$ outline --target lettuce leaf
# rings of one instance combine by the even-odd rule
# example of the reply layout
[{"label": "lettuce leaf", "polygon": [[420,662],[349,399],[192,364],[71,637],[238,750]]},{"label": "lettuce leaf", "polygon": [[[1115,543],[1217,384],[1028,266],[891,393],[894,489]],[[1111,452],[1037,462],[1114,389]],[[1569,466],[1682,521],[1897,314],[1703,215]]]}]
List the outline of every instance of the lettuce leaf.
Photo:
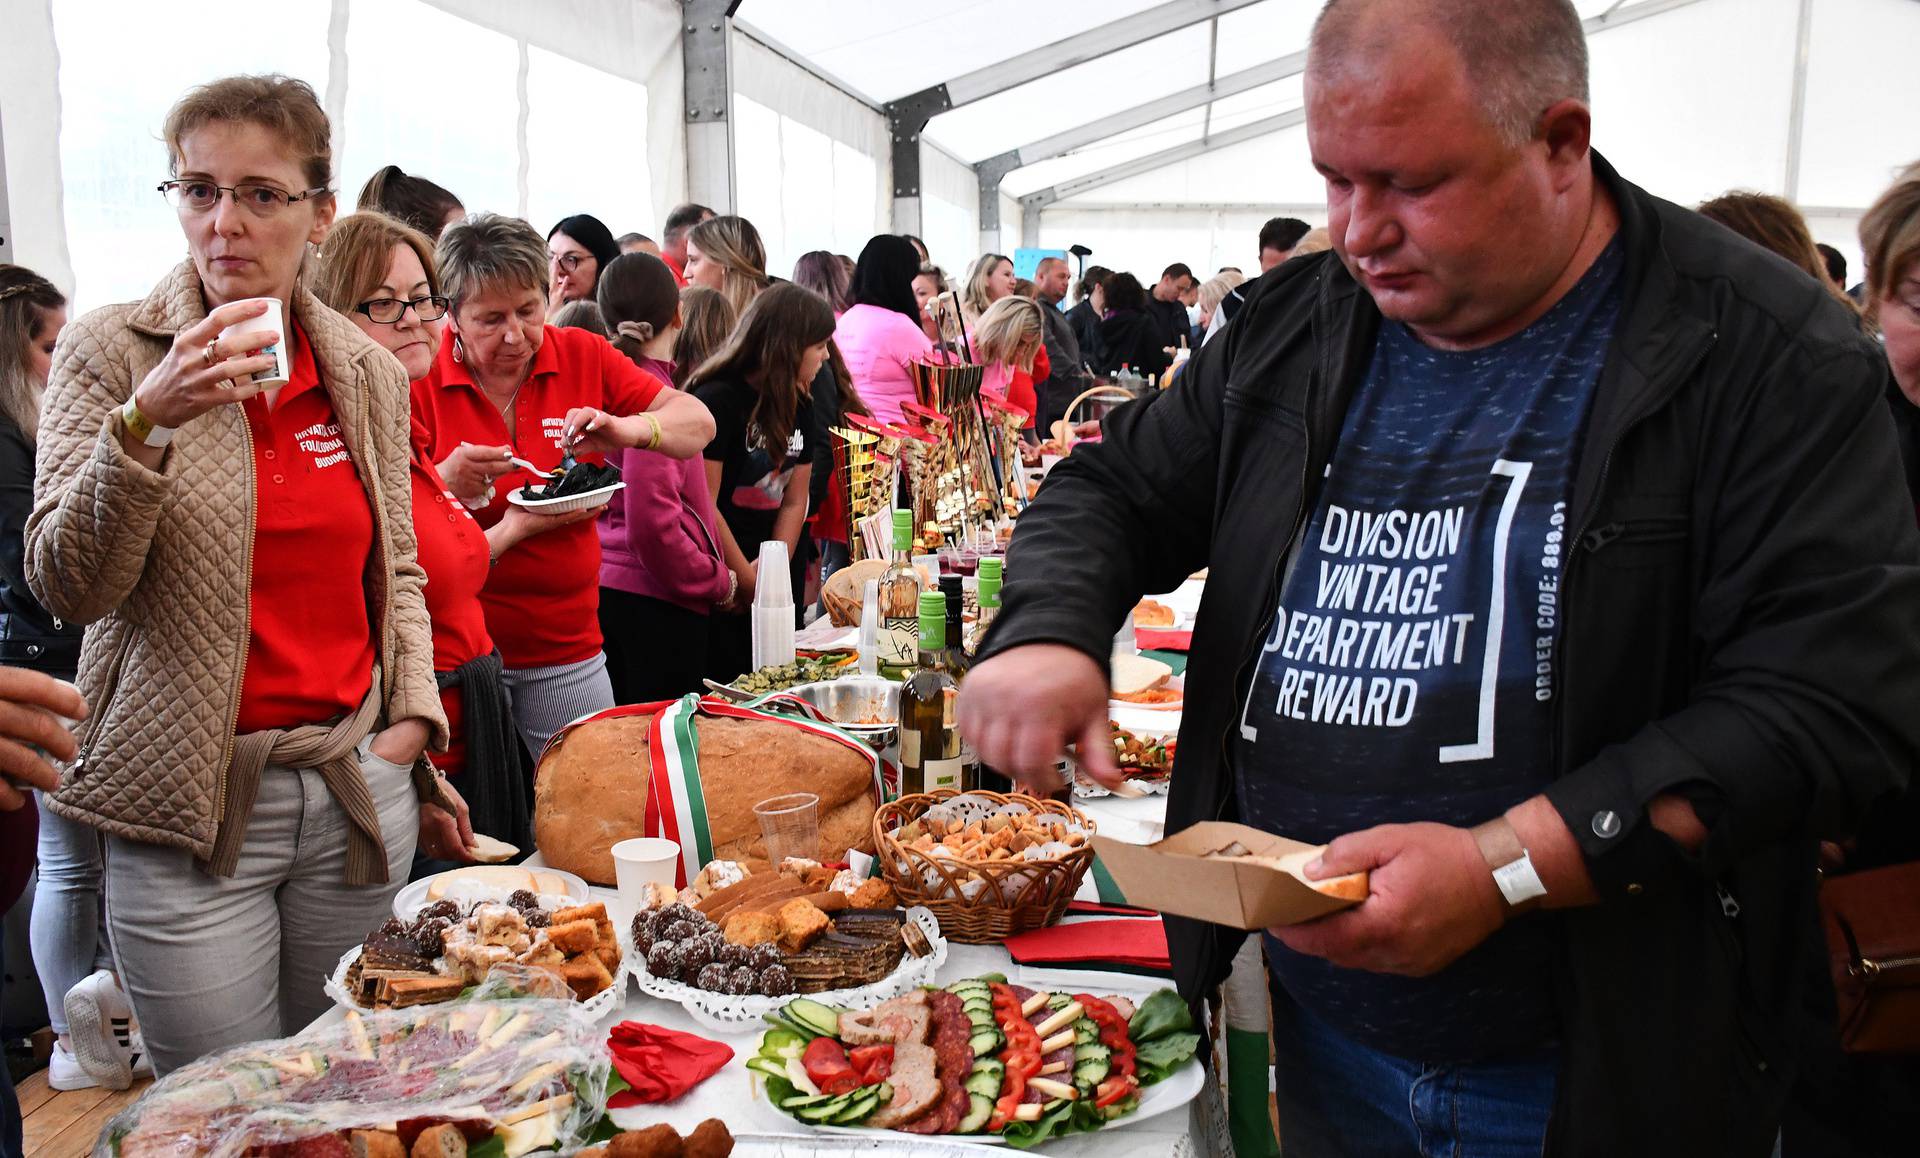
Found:
[{"label": "lettuce leaf", "polygon": [[1196,1054],[1201,1039],[1197,1033],[1173,1033],[1136,1047],[1136,1071],[1143,1086],[1151,1085],[1164,1080]]},{"label": "lettuce leaf", "polygon": [[1081,1102],[1067,1102],[1032,1123],[1016,1121],[1008,1123],[1001,1132],[1010,1147],[1022,1150],[1032,1148],[1053,1137],[1095,1128],[1099,1123],[1083,1124],[1077,1120],[1075,1112]]},{"label": "lettuce leaf", "polygon": [[1136,1010],[1128,1025],[1128,1035],[1136,1047],[1172,1034],[1191,1032],[1194,1028],[1188,1005],[1174,989],[1161,989],[1149,996]]}]

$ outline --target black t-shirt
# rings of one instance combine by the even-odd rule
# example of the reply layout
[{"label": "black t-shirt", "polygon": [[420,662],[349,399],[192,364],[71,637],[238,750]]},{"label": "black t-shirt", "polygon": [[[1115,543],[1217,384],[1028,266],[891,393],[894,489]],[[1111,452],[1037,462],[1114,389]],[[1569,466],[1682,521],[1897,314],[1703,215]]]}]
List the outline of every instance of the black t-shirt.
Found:
[{"label": "black t-shirt", "polygon": [[756,559],[760,544],[769,537],[794,469],[810,463],[815,430],[811,402],[802,397],[794,417],[794,426],[783,458],[776,464],[763,448],[752,418],[759,394],[751,384],[739,379],[715,379],[701,384],[691,392],[713,413],[716,431],[703,456],[722,465],[720,485],[714,496],[717,507],[747,559]]}]

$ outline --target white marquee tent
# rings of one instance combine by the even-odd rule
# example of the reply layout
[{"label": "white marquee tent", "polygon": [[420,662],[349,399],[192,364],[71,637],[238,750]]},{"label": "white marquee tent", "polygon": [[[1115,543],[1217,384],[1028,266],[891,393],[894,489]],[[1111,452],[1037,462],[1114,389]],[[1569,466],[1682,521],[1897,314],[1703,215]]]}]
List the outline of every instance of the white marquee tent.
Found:
[{"label": "white marquee tent", "polygon": [[[811,248],[854,254],[874,231],[917,232],[950,272],[984,249],[1088,245],[1099,263],[1151,275],[1171,261],[1254,268],[1257,226],[1275,213],[1323,220],[1321,183],[1309,163],[1300,113],[1302,47],[1319,0],[306,0],[207,12],[127,0],[0,0],[0,127],[5,177],[0,205],[0,257],[36,267],[72,290],[81,308],[139,295],[182,249],[176,224],[153,187],[165,174],[158,129],[168,104],[190,84],[237,71],[284,71],[312,82],[333,117],[338,184],[348,200],[373,170],[391,161],[449,187],[471,207],[519,212],[543,229],[569,212],[592,212],[616,231],[655,232],[669,207],[688,197],[745,214],[762,230],[777,274]],[[1597,145],[1632,179],[1685,204],[1737,187],[1780,193],[1804,205],[1817,237],[1848,252],[1858,277],[1855,221],[1897,168],[1920,157],[1920,0],[1577,0],[1591,39]]]}]

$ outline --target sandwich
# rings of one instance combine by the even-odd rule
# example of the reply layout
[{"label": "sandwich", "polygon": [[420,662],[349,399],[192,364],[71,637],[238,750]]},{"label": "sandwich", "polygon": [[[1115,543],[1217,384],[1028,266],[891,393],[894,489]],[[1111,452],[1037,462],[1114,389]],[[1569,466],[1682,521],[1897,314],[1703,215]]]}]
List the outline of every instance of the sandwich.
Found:
[{"label": "sandwich", "polygon": [[1327,846],[1323,845],[1299,850],[1276,857],[1255,854],[1237,841],[1222,849],[1206,854],[1206,859],[1241,861],[1266,867],[1288,874],[1317,892],[1343,900],[1364,901],[1369,895],[1368,873],[1364,871],[1328,878],[1310,879],[1304,875],[1305,867],[1323,854]]}]

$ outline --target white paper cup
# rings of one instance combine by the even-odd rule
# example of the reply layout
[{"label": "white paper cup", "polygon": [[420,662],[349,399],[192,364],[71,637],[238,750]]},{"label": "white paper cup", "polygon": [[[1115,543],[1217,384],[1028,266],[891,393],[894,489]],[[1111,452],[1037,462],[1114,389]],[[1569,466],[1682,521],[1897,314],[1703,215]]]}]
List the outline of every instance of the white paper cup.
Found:
[{"label": "white paper cup", "polygon": [[681,847],[673,840],[647,837],[626,839],[615,843],[610,850],[615,863],[617,888],[622,899],[635,906],[641,905],[644,886],[650,883],[673,886]]},{"label": "white paper cup", "polygon": [[281,334],[281,340],[256,352],[254,356],[270,354],[277,360],[274,369],[260,371],[250,376],[251,382],[265,387],[287,384],[290,380],[290,359],[284,324],[282,302],[273,298],[245,299],[254,302],[265,302],[268,307],[264,313],[226,327],[220,334],[221,339],[263,331]]}]

